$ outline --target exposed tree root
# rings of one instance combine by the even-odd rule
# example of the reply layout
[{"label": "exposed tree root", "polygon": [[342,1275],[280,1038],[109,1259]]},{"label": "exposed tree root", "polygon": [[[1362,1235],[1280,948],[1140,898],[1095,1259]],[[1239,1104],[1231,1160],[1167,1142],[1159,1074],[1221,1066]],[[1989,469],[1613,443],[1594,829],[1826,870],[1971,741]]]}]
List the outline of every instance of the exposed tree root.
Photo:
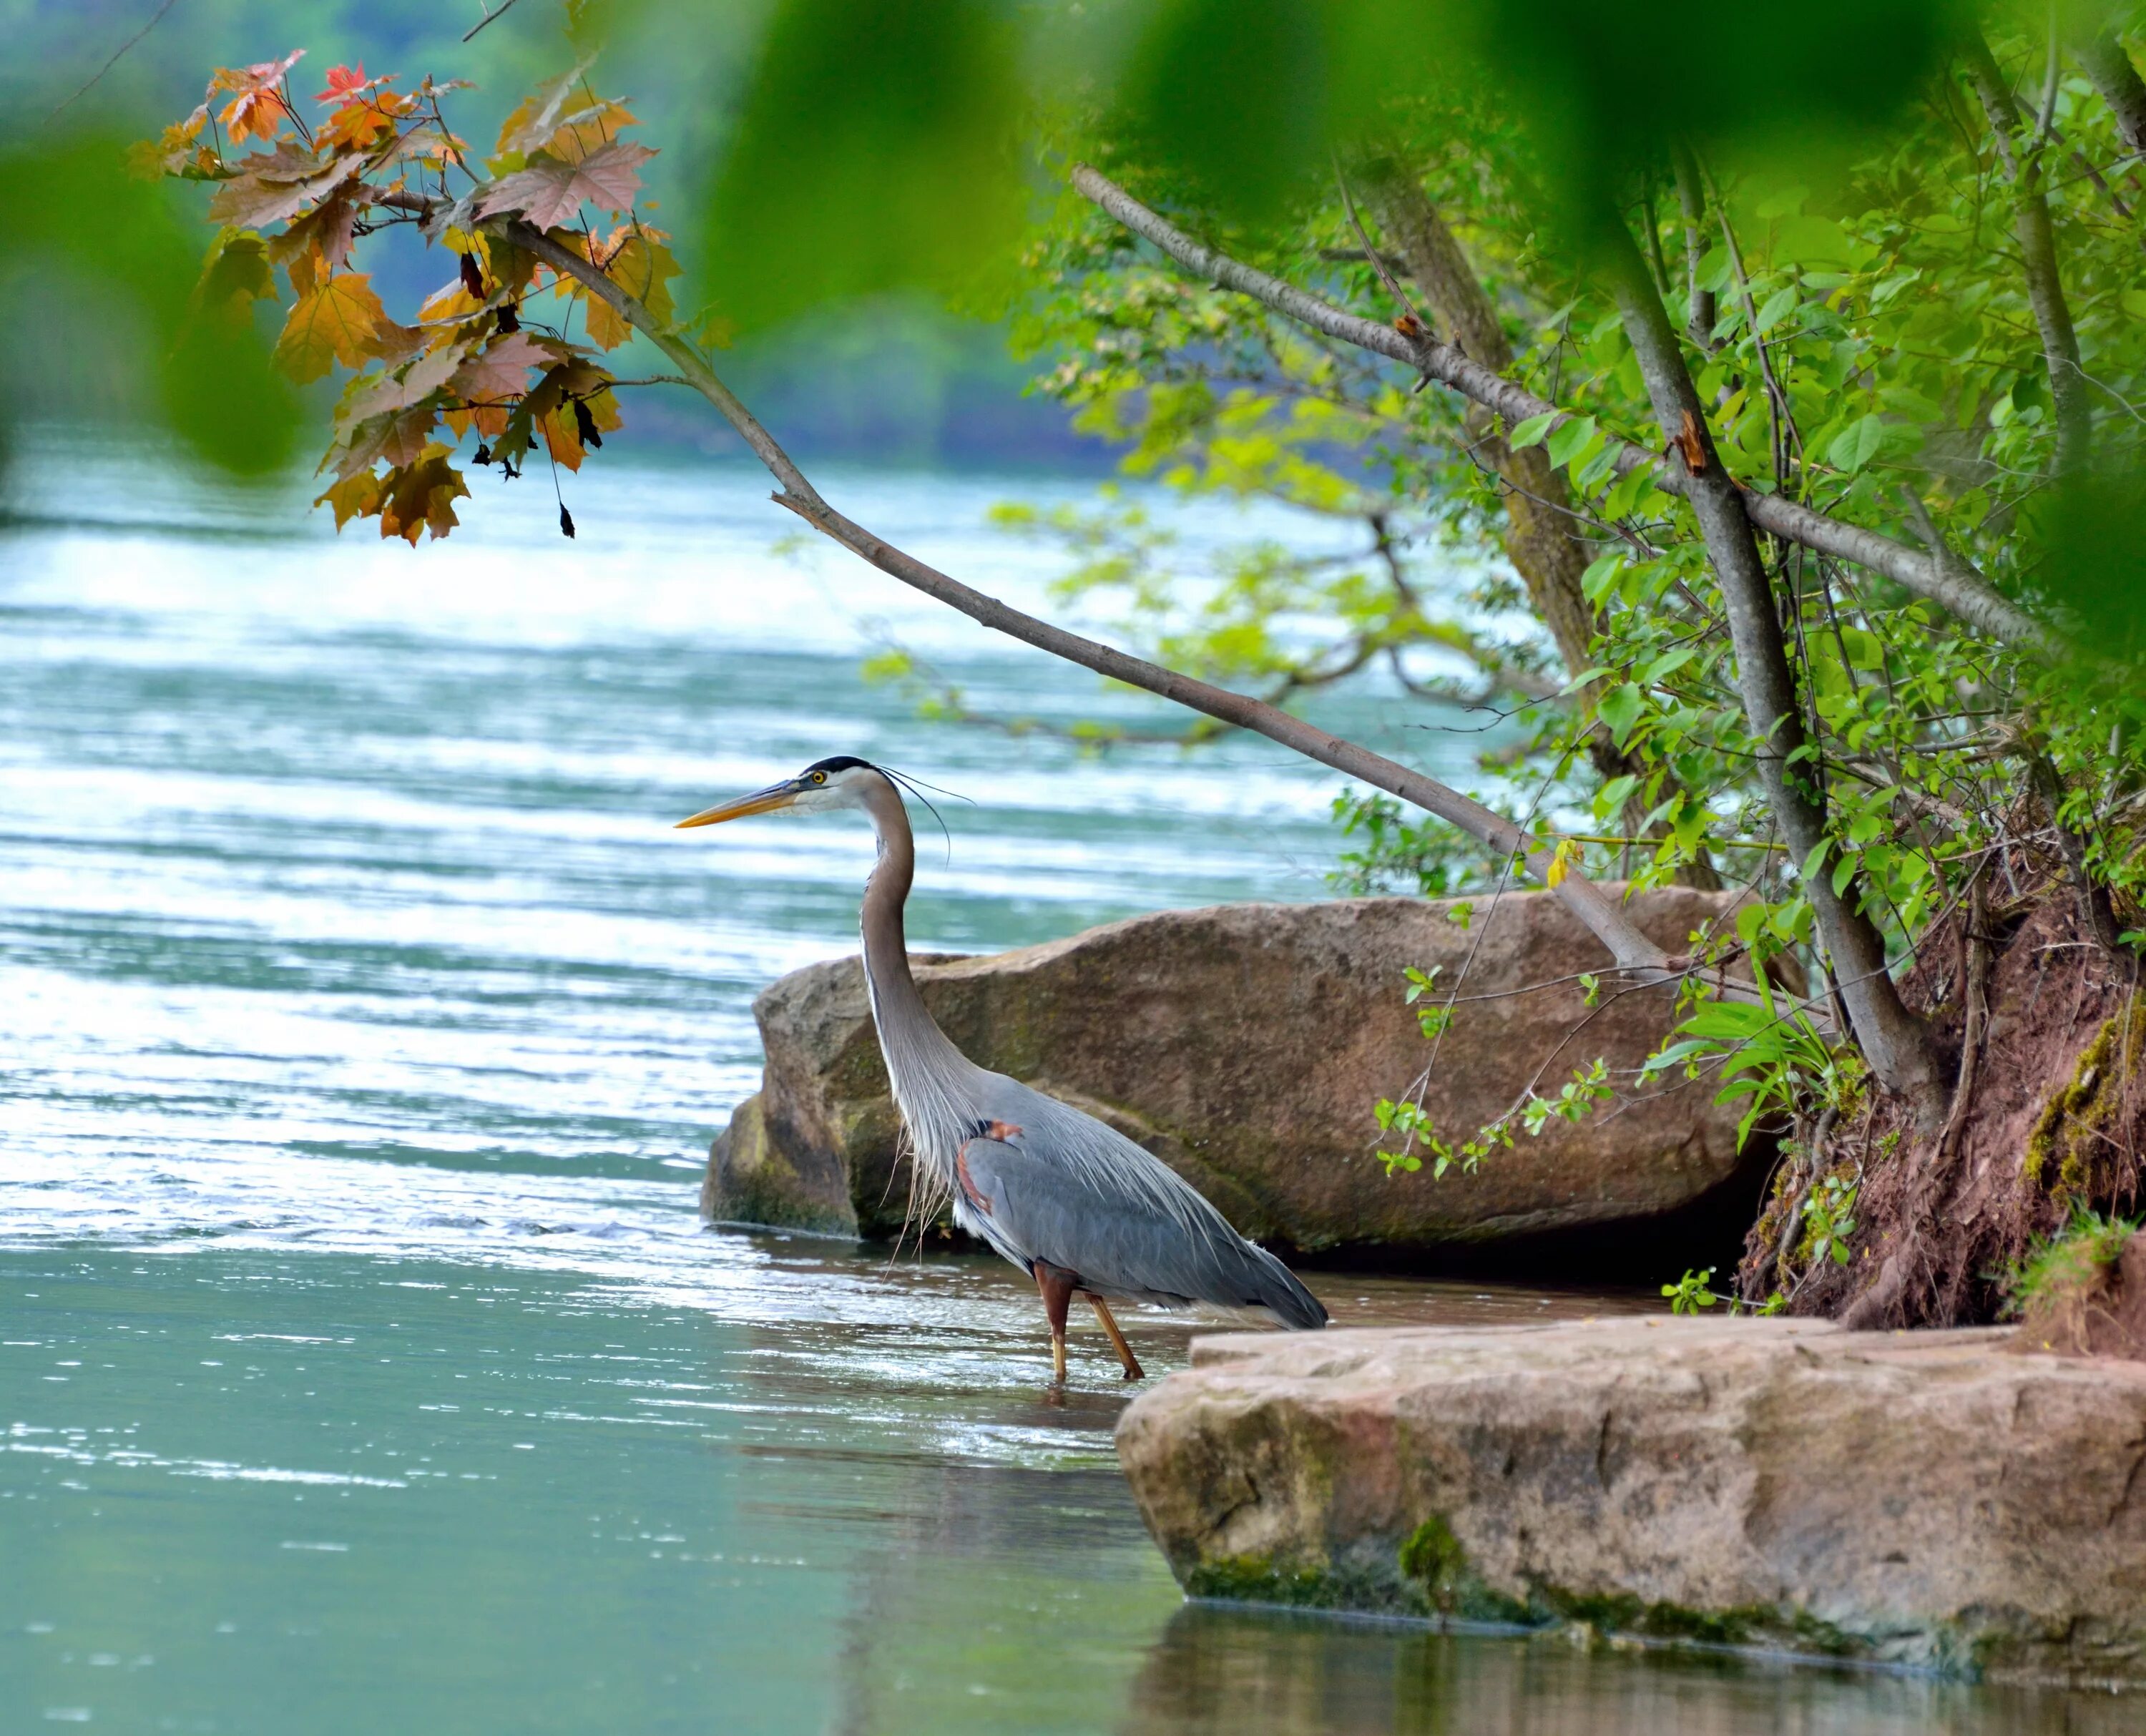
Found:
[{"label": "exposed tree root", "polygon": [[[1794,1313],[1836,1317],[1855,1327],[1939,1326],[1993,1321],[2004,1301],[2000,1280],[2035,1236],[2053,1231],[2078,1205],[2119,1213],[2137,1210],[2146,1181],[2146,995],[2134,955],[2104,947],[2066,880],[2053,877],[2009,907],[1978,894],[1924,940],[1920,961],[1901,985],[1904,1000],[1932,1019],[1959,1084],[1942,1128],[1919,1133],[1896,1105],[1876,1097],[1861,1114],[1819,1133],[1799,1162],[1786,1165],[1749,1238],[1739,1277],[1744,1295],[1757,1302],[1779,1289]],[[1832,1178],[1856,1189],[1848,1263],[1818,1257],[1804,1207],[1816,1189]]]}]

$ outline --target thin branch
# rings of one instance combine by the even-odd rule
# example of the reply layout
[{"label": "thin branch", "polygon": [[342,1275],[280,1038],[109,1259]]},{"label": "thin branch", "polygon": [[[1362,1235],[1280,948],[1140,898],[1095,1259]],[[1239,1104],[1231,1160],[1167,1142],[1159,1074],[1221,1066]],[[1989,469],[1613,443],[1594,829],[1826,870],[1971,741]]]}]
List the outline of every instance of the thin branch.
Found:
[{"label": "thin branch", "polygon": [[467,42],[508,11],[517,3],[517,0],[502,0],[502,3],[495,9],[488,10],[480,22],[464,33],[462,41]]},{"label": "thin branch", "polygon": [[2057,469],[2069,475],[2085,467],[2092,435],[2091,409],[2080,365],[2080,352],[2060,270],[2052,219],[2043,182],[2043,141],[2038,132],[2015,150],[2011,129],[2024,120],[2016,99],[1983,36],[1971,32],[1964,47],[1966,65],[2015,191],[2015,236],[2020,247],[2028,293],[2040,340],[2058,423]]},{"label": "thin branch", "polygon": [[[1220,287],[1243,292],[1305,326],[1429,375],[1515,424],[1535,416],[1570,414],[1446,343],[1414,342],[1390,327],[1355,315],[1193,240],[1090,167],[1080,164],[1072,171],[1071,183],[1083,196],[1194,273]],[[1754,492],[1739,485],[1749,516],[1758,526],[1784,540],[1879,572],[1914,593],[1940,605],[1975,631],[2054,661],[2069,650],[2059,636],[2008,600],[1969,566],[1964,575],[1942,572],[1929,556],[1889,536],[1852,525],[1777,494]],[[1649,448],[1613,438],[1615,471],[1621,476],[1646,467],[1662,492],[1689,498],[1689,481]]]},{"label": "thin branch", "polygon": [[50,124],[104,77],[122,58],[152,31],[177,3],[177,0],[162,0],[155,12],[110,56],[90,78],[54,108],[46,118],[46,124]]},{"label": "thin branch", "polygon": [[[832,508],[691,342],[660,323],[641,303],[591,262],[522,221],[495,225],[512,242],[601,297],[661,349],[683,376],[732,425],[781,485],[774,501],[883,571],[996,631],[1103,675],[1269,738],[1307,757],[1410,802],[1456,826],[1550,885],[1554,851],[1514,822],[1447,786],[1260,701],[1212,686],[1045,622],[961,583],[894,546]],[[1674,975],[1677,964],[1635,925],[1613,895],[1576,872],[1565,871],[1552,886],[1555,895],[1610,952],[1619,969],[1647,980]]]}]

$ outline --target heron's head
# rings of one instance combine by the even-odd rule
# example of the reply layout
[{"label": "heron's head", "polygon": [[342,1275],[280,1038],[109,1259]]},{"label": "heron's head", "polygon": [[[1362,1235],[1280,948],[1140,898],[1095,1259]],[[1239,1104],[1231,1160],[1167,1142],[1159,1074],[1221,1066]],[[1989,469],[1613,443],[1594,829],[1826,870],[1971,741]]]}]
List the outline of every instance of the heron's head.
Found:
[{"label": "heron's head", "polygon": [[786,811],[813,812],[866,807],[873,797],[894,787],[886,773],[854,756],[837,756],[817,761],[798,774],[766,788],[717,805],[676,823],[679,829],[711,826],[751,816]]}]

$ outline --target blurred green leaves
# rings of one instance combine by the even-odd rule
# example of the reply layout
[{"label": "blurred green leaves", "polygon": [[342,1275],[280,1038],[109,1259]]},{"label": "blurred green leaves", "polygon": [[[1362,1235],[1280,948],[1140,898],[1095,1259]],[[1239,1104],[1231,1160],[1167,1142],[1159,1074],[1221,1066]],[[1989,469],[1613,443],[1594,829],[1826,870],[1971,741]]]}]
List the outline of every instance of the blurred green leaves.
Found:
[{"label": "blurred green leaves", "polygon": [[2048,556],[2040,576],[2044,590],[2051,601],[2089,626],[2094,656],[2135,665],[2146,657],[2146,479],[2135,472],[2113,474],[2104,471],[2075,478],[2061,487],[2040,506]]},{"label": "blurred green leaves", "polygon": [[781,0],[770,22],[736,128],[708,202],[705,257],[719,311],[743,330],[769,326],[820,302],[919,288],[958,298],[1011,249],[1024,214],[1019,150],[1022,96],[1018,37],[1008,16],[980,0]]},{"label": "blurred green leaves", "polygon": [[[277,468],[289,456],[297,422],[296,402],[269,367],[269,345],[251,324],[194,297],[201,257],[198,232],[176,213],[165,188],[132,179],[124,170],[127,141],[102,131],[22,142],[0,151],[0,230],[8,236],[3,281],[18,290],[27,277],[57,279],[95,312],[70,335],[87,332],[108,353],[88,359],[143,386],[140,403],[202,458],[239,475],[259,475]],[[30,322],[17,319],[4,327],[8,377],[18,381],[38,368],[52,338]]]}]

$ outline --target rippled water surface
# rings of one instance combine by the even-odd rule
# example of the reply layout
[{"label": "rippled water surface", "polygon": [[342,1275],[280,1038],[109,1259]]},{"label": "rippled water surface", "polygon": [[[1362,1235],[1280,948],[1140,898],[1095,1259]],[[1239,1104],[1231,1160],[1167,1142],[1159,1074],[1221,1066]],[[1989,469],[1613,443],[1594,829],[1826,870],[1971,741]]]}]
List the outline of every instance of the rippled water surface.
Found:
[{"label": "rippled water surface", "polygon": [[[535,489],[471,503],[466,531],[437,549],[330,538],[290,493],[243,497],[87,446],[22,476],[0,551],[0,1728],[240,1732],[1142,1731],[2115,1732],[2137,1707],[1722,1659],[1586,1655],[1560,1646],[1184,1605],[1140,1528],[1108,1449],[1125,1392],[1100,1341],[1077,1338],[1074,1381],[1053,1400],[1034,1298],[996,1262],[702,1230],[692,1207],[705,1143],[757,1078],[751,995],[783,970],[850,948],[869,839],[839,821],[671,834],[667,821],[831,751],[861,751],[961,791],[911,909],[919,946],[991,950],[1165,905],[1322,895],[1332,779],[1254,743],[1081,760],[1048,739],[917,723],[903,696],[858,681],[860,654],[889,636],[925,654],[985,711],[1160,720],[928,606],[842,557],[778,549],[788,530],[744,471],[653,468],[577,483],[578,543],[561,543]],[[1040,598],[1049,561],[978,527],[991,501],[1037,484],[861,476],[833,479],[852,515],[1016,601]],[[1311,1275],[1343,1320],[1518,1319],[1639,1302]],[[1335,721],[1427,763],[1460,768],[1480,739],[1429,731],[1366,694]],[[1186,536],[1329,537],[1315,525],[1186,517]],[[1128,1324],[1152,1369],[1181,1364],[1186,1328],[1137,1314]]]}]

